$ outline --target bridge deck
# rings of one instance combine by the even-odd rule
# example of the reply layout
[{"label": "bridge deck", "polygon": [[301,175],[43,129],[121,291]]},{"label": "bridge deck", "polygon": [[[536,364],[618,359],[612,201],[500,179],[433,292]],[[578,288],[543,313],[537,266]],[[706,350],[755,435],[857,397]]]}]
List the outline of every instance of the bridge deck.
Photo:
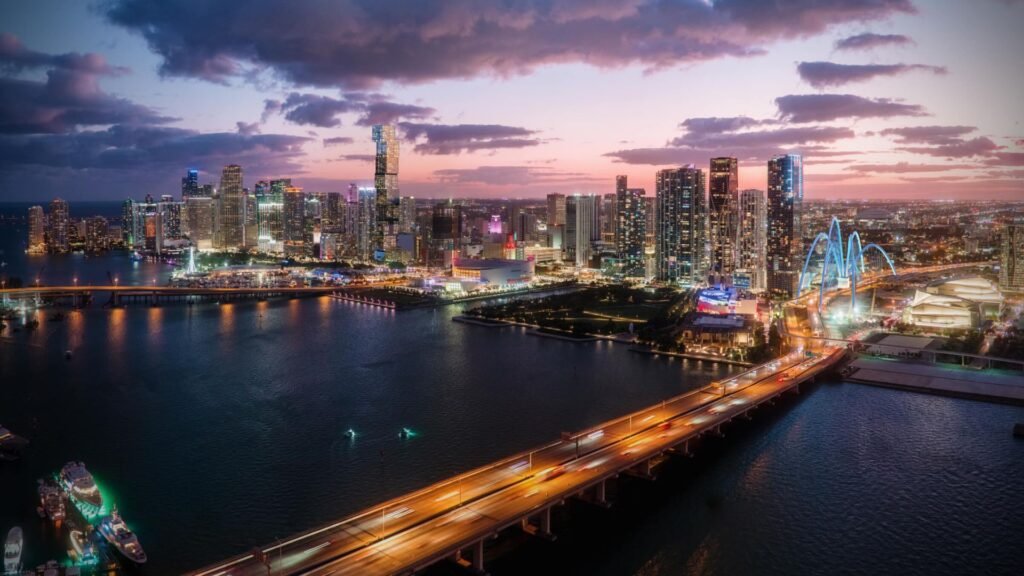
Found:
[{"label": "bridge deck", "polygon": [[[722,383],[685,394],[528,452],[497,462],[370,509],[352,517],[297,536],[282,543],[261,549],[275,574],[390,574],[416,571],[453,554],[628,469],[641,465],[690,439],[703,434],[833,367],[846,354],[844,349],[832,348],[812,359],[793,353]],[[250,553],[195,572],[194,576],[265,574],[268,567]]]}]

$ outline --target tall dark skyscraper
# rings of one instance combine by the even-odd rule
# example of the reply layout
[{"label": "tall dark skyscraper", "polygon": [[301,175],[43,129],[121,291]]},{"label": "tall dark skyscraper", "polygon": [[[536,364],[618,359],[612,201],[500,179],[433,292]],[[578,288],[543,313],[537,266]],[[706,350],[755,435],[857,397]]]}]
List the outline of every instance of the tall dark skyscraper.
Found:
[{"label": "tall dark skyscraper", "polygon": [[218,204],[219,208],[219,227],[218,231],[219,247],[223,249],[238,249],[244,245],[244,203],[242,167],[232,164],[223,168],[220,184]]},{"label": "tall dark skyscraper", "polygon": [[752,189],[741,191],[738,207],[739,220],[737,250],[739,268],[743,270],[750,282],[750,288],[756,290],[764,290],[766,286],[765,252],[766,248],[766,205],[764,191]]},{"label": "tall dark skyscraper", "polygon": [[377,228],[374,241],[375,249],[381,251],[385,249],[385,237],[393,232],[394,225],[397,221],[392,201],[399,198],[398,180],[399,162],[399,142],[393,125],[375,125],[372,129],[373,140],[376,144],[375,167],[376,210]]},{"label": "tall dark skyscraper", "polygon": [[628,276],[644,275],[644,248],[646,216],[645,212],[644,189],[628,188],[626,175],[616,176],[615,211],[615,236],[617,257],[622,261],[624,274]]},{"label": "tall dark skyscraper", "polygon": [[706,218],[705,195],[706,182],[704,173],[692,165],[683,168],[663,170],[656,173],[656,279],[667,282],[697,283],[703,275],[702,266],[704,247],[706,240],[705,222]]},{"label": "tall dark skyscraper", "polygon": [[68,251],[70,245],[69,240],[69,211],[68,204],[65,200],[57,198],[50,203],[49,226],[49,250],[56,252],[64,252]]},{"label": "tall dark skyscraper", "polygon": [[566,199],[565,194],[553,193],[547,195],[547,226],[554,226],[565,225],[566,221]]},{"label": "tall dark skyscraper", "polygon": [[772,294],[789,298],[796,294],[803,248],[801,234],[802,201],[804,197],[802,156],[794,154],[773,157],[768,164],[767,221],[767,275],[768,289]]},{"label": "tall dark skyscraper", "polygon": [[1001,240],[1000,265],[999,286],[1004,290],[1014,292],[1024,292],[1024,220],[1020,220],[1007,224],[1002,233]]},{"label": "tall dark skyscraper", "polygon": [[188,197],[198,195],[200,190],[198,179],[198,170],[194,169],[189,169],[181,181],[181,191],[182,201],[185,201]]},{"label": "tall dark skyscraper", "polygon": [[283,188],[283,224],[284,252],[286,256],[294,258],[311,256],[310,248],[306,242],[306,196],[300,187],[284,186],[284,181],[277,181],[271,185],[272,189],[277,188]]},{"label": "tall dark skyscraper", "polygon": [[736,259],[737,216],[738,196],[738,162],[736,158],[729,157],[711,158],[710,163],[708,197],[708,233],[710,244],[710,273],[728,275],[732,273]]}]

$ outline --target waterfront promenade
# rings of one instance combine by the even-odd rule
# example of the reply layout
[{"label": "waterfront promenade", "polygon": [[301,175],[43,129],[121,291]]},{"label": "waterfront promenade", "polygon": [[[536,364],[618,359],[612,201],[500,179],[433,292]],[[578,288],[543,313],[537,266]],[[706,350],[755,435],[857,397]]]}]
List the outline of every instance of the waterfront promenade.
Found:
[{"label": "waterfront promenade", "polygon": [[541,447],[502,460],[373,507],[344,519],[191,573],[196,576],[262,574],[336,574],[383,574],[410,573],[450,557],[482,571],[484,562],[483,542],[508,527],[519,526],[531,533],[550,538],[550,509],[570,497],[585,494],[599,503],[605,502],[605,483],[623,473],[652,477],[654,467],[668,452],[688,453],[690,440],[708,432],[720,434],[722,425],[737,417],[748,417],[751,410],[835,368],[846,356],[846,348],[829,347],[818,353],[795,352],[736,376],[562,438]]}]

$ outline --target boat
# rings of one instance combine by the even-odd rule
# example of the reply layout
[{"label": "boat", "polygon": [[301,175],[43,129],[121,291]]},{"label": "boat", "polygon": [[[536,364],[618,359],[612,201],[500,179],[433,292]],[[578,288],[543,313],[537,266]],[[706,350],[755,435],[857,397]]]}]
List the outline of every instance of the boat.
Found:
[{"label": "boat", "polygon": [[70,545],[69,554],[78,565],[93,565],[98,564],[99,558],[96,545],[85,532],[76,529],[70,531]]},{"label": "boat", "polygon": [[28,444],[27,440],[10,432],[7,428],[0,426],[0,460],[5,460],[12,461],[18,458],[22,449]]},{"label": "boat", "polygon": [[21,560],[23,544],[23,537],[21,527],[14,527],[8,533],[4,548],[4,566],[5,574],[18,574],[21,569]]},{"label": "boat", "polygon": [[111,515],[106,517],[100,522],[99,529],[104,538],[128,559],[138,564],[142,564],[147,561],[147,557],[136,536],[127,526],[116,510]]},{"label": "boat", "polygon": [[91,474],[82,462],[69,462],[62,468],[58,477],[61,485],[71,499],[86,517],[92,518],[100,514],[104,509],[102,495]]},{"label": "boat", "polygon": [[40,499],[40,505],[46,516],[52,521],[59,524],[63,521],[66,515],[66,509],[63,494],[60,487],[54,483],[43,480],[39,480],[39,484],[38,491]]}]

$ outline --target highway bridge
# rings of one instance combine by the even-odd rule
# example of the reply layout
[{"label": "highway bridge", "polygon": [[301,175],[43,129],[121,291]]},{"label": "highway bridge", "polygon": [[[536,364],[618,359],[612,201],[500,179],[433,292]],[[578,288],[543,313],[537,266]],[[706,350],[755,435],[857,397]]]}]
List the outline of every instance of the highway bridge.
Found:
[{"label": "highway bridge", "polygon": [[410,574],[449,558],[481,573],[484,566],[484,543],[503,530],[515,527],[544,538],[551,538],[551,509],[569,498],[583,495],[604,505],[606,483],[624,473],[653,478],[655,467],[671,453],[688,454],[690,441],[706,433],[720,434],[723,425],[738,417],[748,418],[752,410],[835,368],[847,355],[843,347],[824,347],[816,353],[797,351],[720,382],[666,400],[660,403],[560,439],[375,506],[341,520],[190,573],[194,576],[262,575],[269,574],[339,575]]},{"label": "highway bridge", "polygon": [[166,301],[190,301],[207,300],[226,301],[251,298],[264,299],[272,297],[294,297],[324,295],[336,292],[339,288],[330,286],[309,287],[305,286],[287,287],[239,287],[235,288],[209,287],[182,287],[160,286],[120,285],[104,285],[38,286],[6,289],[0,290],[0,300],[29,300],[56,302],[67,302],[74,306],[82,306],[92,301],[94,294],[110,294],[110,305],[118,306],[127,302],[138,302],[154,304]]}]

